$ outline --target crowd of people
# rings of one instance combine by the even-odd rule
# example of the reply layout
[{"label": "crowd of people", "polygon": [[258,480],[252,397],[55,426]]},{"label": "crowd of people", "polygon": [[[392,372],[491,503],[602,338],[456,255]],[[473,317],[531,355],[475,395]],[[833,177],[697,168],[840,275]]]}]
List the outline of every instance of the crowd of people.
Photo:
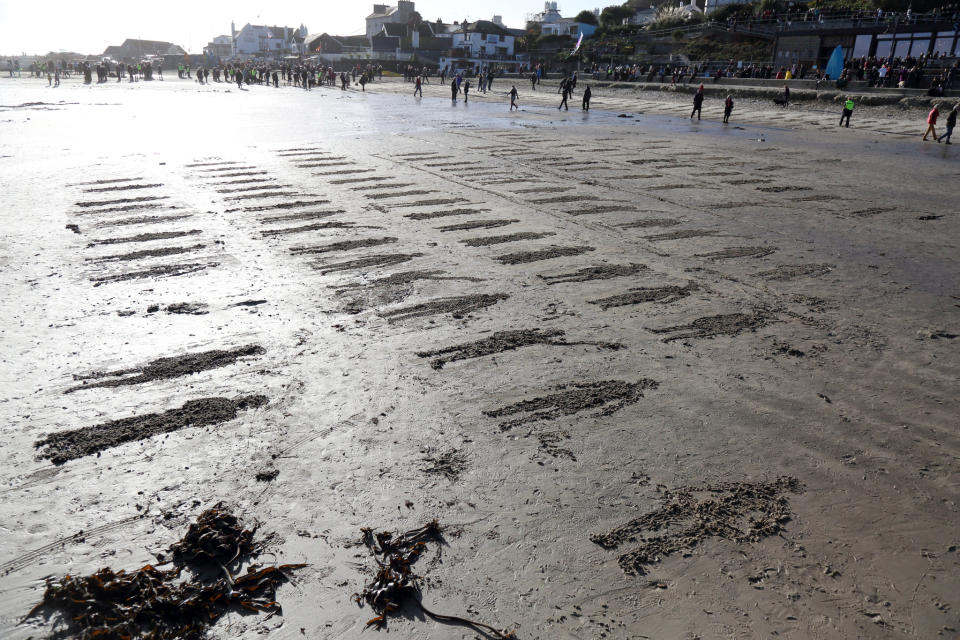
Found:
[{"label": "crowd of people", "polygon": [[[267,60],[248,60],[192,69],[188,63],[177,63],[178,77],[204,84],[211,82],[236,83],[241,90],[245,85],[291,86],[308,90],[320,86],[340,86],[342,91],[353,85],[364,91],[368,83],[383,80],[383,65],[357,64],[338,72],[331,66],[306,62],[276,64]],[[827,79],[821,71],[807,69],[804,65],[794,65],[774,71],[773,65],[742,65],[732,62],[711,72],[700,65],[681,66],[663,65],[594,65],[588,70],[595,80],[667,82],[675,84],[692,83],[698,78],[721,77],[776,79],[805,79],[810,72],[819,83]],[[928,70],[944,63],[946,59],[937,55],[922,55],[917,57],[895,58],[866,57],[849,60],[836,84],[842,88],[852,79],[868,82],[871,87],[922,88]],[[127,64],[105,60],[96,63],[49,60],[32,62],[26,70],[31,77],[47,78],[49,86],[58,87],[61,79],[80,74],[86,84],[108,82],[113,77],[118,82],[163,79],[162,59]],[[461,93],[468,102],[473,78],[480,93],[492,91],[495,79],[505,74],[503,69],[483,66],[457,70],[448,66],[438,67],[408,65],[399,69],[405,82],[413,83],[415,96],[423,97],[423,88],[435,76],[443,86],[449,81],[452,101],[456,103]],[[938,137],[936,130],[942,107],[938,104],[929,112],[923,141],[930,139],[950,144],[960,105],[955,105],[946,116],[944,133]],[[942,67],[929,84],[930,95],[941,95],[952,88],[960,72],[957,61]],[[569,110],[568,101],[575,93],[579,79],[578,71],[563,75],[557,90],[560,100],[558,109]],[[528,73],[533,92],[548,76],[548,67],[538,64],[519,71],[522,77]],[[700,85],[694,96],[690,118],[700,120],[705,99],[704,84]],[[843,98],[839,126],[849,127],[855,105],[851,96]],[[732,96],[727,94],[723,107],[723,123],[728,124],[734,108]],[[593,89],[587,85],[582,94],[581,110],[589,112]],[[508,93],[511,111],[519,108],[519,92],[514,84]],[[784,84],[782,97],[774,101],[785,108],[790,104],[790,87]],[[19,62],[11,59],[8,63],[9,75],[23,76]]]}]

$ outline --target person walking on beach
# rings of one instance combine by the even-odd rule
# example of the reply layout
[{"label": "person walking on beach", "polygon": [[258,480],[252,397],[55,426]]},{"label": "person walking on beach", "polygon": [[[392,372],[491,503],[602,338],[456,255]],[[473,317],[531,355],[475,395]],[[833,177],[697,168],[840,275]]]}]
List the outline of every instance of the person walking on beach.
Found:
[{"label": "person walking on beach", "polygon": [[585,87],[582,98],[582,111],[589,111],[590,107],[590,102],[592,95],[592,91],[589,85]]},{"label": "person walking on beach", "polygon": [[422,98],[422,78],[419,74],[415,80],[415,85],[414,98],[418,95]]},{"label": "person walking on beach", "polygon": [[470,83],[469,79],[466,79],[463,83],[463,88],[464,100],[466,104],[468,101],[468,95],[470,88]]},{"label": "person walking on beach", "polygon": [[724,106],[724,110],[723,123],[728,125],[730,116],[734,107],[734,102],[731,95],[728,95],[725,100]]},{"label": "person walking on beach", "polygon": [[457,78],[454,78],[451,82],[450,86],[451,90],[451,94],[452,102],[455,103],[457,102],[457,97],[459,92],[459,88]]},{"label": "person walking on beach", "polygon": [[515,108],[519,111],[519,106],[517,105],[518,91],[514,85],[509,93],[510,99],[510,111],[512,112]]},{"label": "person walking on beach", "polygon": [[946,140],[945,144],[952,144],[950,141],[954,127],[955,128],[957,120],[958,112],[960,112],[960,102],[953,107],[953,108],[948,115],[945,125],[946,125],[946,130],[945,134],[937,139],[938,144],[942,139]]},{"label": "person walking on beach", "polygon": [[852,115],[854,107],[854,102],[851,97],[848,96],[845,101],[840,121],[838,126],[843,126],[846,120],[846,127],[849,128],[851,115]]},{"label": "person walking on beach", "polygon": [[564,81],[561,85],[562,100],[559,106],[558,105],[558,110],[562,109],[569,110],[567,103],[570,92],[570,88],[569,84]]},{"label": "person walking on beach", "polygon": [[935,140],[937,137],[935,127],[940,113],[939,109],[941,105],[937,104],[933,108],[928,114],[927,123],[927,128],[922,138],[922,141],[927,141],[927,135],[932,134]]},{"label": "person walking on beach", "polygon": [[704,100],[703,87],[701,84],[697,92],[694,96],[693,103],[693,109],[691,113],[690,119],[692,119],[694,115],[697,115],[698,122],[701,118],[702,105]]},{"label": "person walking on beach", "polygon": [[783,105],[781,105],[785,108],[789,106],[790,96],[790,91],[789,86],[785,85],[784,84]]}]

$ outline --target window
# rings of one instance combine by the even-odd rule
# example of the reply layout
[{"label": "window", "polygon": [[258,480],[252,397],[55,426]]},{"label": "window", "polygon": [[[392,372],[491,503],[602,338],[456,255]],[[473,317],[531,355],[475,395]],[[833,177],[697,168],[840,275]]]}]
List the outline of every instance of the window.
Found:
[{"label": "window", "polygon": [[951,55],[953,52],[953,47],[954,35],[941,34],[935,39],[933,51],[945,55]]},{"label": "window", "polygon": [[856,38],[853,50],[853,57],[858,58],[868,56],[872,40],[872,35],[858,35]]},{"label": "window", "polygon": [[892,44],[892,40],[888,39],[878,39],[876,52],[874,56],[881,58],[889,57],[891,54]]}]

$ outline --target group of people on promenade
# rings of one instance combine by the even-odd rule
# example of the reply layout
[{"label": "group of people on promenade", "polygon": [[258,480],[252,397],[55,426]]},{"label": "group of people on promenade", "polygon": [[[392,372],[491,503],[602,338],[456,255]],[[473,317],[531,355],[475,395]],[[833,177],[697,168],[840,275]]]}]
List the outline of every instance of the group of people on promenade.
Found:
[{"label": "group of people on promenade", "polygon": [[712,78],[715,83],[721,78],[796,80],[811,79],[816,80],[818,90],[821,83],[830,81],[842,90],[854,79],[867,82],[870,87],[909,88],[927,89],[930,95],[942,95],[953,88],[960,75],[960,62],[937,53],[924,55],[888,58],[864,57],[849,60],[839,77],[829,78],[823,69],[814,69],[800,63],[777,68],[772,65],[741,65],[732,61],[725,66],[707,68],[702,64],[687,65],[639,64],[604,65],[594,64],[589,71],[594,79],[621,82],[669,82],[673,85],[692,83],[699,78]]}]

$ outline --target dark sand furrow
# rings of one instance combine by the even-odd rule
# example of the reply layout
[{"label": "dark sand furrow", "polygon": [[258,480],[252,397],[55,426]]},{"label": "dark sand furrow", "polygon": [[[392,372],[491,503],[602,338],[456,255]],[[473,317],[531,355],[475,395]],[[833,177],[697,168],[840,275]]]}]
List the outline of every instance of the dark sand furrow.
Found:
[{"label": "dark sand furrow", "polygon": [[109,187],[90,188],[82,190],[86,193],[94,193],[119,191],[138,190],[154,188],[165,186],[161,183],[154,183],[152,184],[139,184],[121,185]]},{"label": "dark sand furrow", "polygon": [[391,266],[404,263],[423,256],[425,254],[419,253],[413,253],[409,254],[374,254],[355,259],[337,263],[326,263],[318,260],[314,262],[312,266],[324,275],[330,273],[352,270]]},{"label": "dark sand furrow", "polygon": [[274,216],[262,217],[257,220],[262,224],[270,224],[279,222],[301,220],[321,219],[344,213],[344,209],[333,209],[331,210],[319,210],[303,212]]},{"label": "dark sand furrow", "polygon": [[194,214],[180,214],[182,215],[164,216],[146,216],[131,218],[126,218],[98,223],[95,227],[102,228],[107,228],[121,226],[141,225],[150,224],[162,224],[191,218]]},{"label": "dark sand furrow", "polygon": [[104,284],[157,277],[176,277],[202,271],[217,266],[217,263],[188,263],[182,264],[163,265],[144,270],[124,273],[108,276],[95,277],[90,279],[98,287]]},{"label": "dark sand furrow", "polygon": [[554,232],[522,232],[508,235],[481,237],[467,239],[459,241],[467,246],[474,247],[488,246],[521,241],[539,239],[556,235]]},{"label": "dark sand furrow", "polygon": [[161,434],[174,432],[189,427],[201,427],[217,425],[235,419],[240,411],[263,406],[269,401],[264,395],[252,395],[231,399],[220,397],[205,398],[188,401],[180,407],[160,413],[150,414],[110,421],[90,427],[55,433],[35,442],[35,447],[43,450],[40,455],[58,465],[74,459],[96,454],[125,443],[143,440]]},{"label": "dark sand furrow", "polygon": [[355,223],[349,222],[327,222],[288,228],[274,229],[261,231],[261,235],[265,237],[274,237],[311,232],[316,231],[330,229],[361,228],[367,229],[374,228],[381,228],[368,226],[360,227],[356,227]]},{"label": "dark sand furrow", "polygon": [[634,275],[642,271],[648,271],[649,267],[642,264],[627,264],[625,265],[607,265],[586,267],[574,272],[551,275],[538,275],[549,285],[565,283],[582,282],[597,280],[603,280]]},{"label": "dark sand furrow", "polygon": [[169,247],[132,252],[124,254],[111,255],[99,258],[87,258],[88,261],[102,262],[123,261],[127,261],[176,255],[192,252],[207,247],[201,243],[196,245],[176,247]]},{"label": "dark sand furrow", "polygon": [[437,299],[380,313],[381,317],[387,318],[389,322],[401,321],[409,319],[449,314],[454,318],[460,319],[471,313],[494,305],[511,296],[501,293],[494,294],[478,294]]},{"label": "dark sand furrow", "polygon": [[[224,367],[234,364],[242,358],[261,355],[267,351],[258,345],[248,345],[230,350],[213,350],[171,357],[160,358],[132,368],[73,376],[75,380],[83,381],[83,384],[68,389],[63,393],[71,393],[82,390],[137,385],[160,380],[166,380]],[[173,307],[172,313],[183,313],[183,306]]]},{"label": "dark sand furrow", "polygon": [[500,220],[476,220],[463,223],[438,227],[436,229],[442,232],[448,232],[481,229],[489,229],[501,227],[516,223],[520,221],[519,219],[502,219]]},{"label": "dark sand furrow", "polygon": [[76,202],[75,205],[84,208],[100,207],[112,205],[117,205],[152,202],[169,199],[169,196],[141,196],[143,197],[126,198],[102,201],[86,201]]},{"label": "dark sand furrow", "polygon": [[591,416],[596,418],[610,416],[627,406],[634,404],[644,397],[644,391],[658,389],[659,384],[655,381],[645,378],[633,383],[617,380],[613,380],[590,383],[577,382],[557,387],[558,393],[526,400],[494,410],[483,411],[484,415],[497,418],[523,414],[528,414],[500,423],[500,430],[506,431],[516,427],[542,421],[550,421],[596,409]]},{"label": "dark sand furrow", "polygon": [[404,215],[404,217],[414,220],[427,220],[454,216],[467,215],[485,212],[489,212],[490,208],[474,208],[470,209],[464,208],[460,208],[429,212],[424,212]]},{"label": "dark sand furrow", "polygon": [[525,264],[561,257],[567,257],[579,255],[589,252],[594,251],[595,247],[583,246],[576,247],[552,247],[540,250],[514,253],[499,256],[495,258],[500,264],[511,265]]},{"label": "dark sand furrow", "polygon": [[261,205],[227,209],[226,212],[229,213],[240,211],[249,212],[258,212],[299,208],[316,206],[330,203],[330,201],[325,199],[316,199],[307,201],[301,200],[277,203],[269,205]]},{"label": "dark sand furrow", "polygon": [[320,246],[304,246],[291,248],[290,252],[295,255],[302,255],[319,254],[348,251],[360,248],[364,248],[373,247],[396,243],[399,239],[395,237],[384,237],[380,238],[370,238],[355,240],[342,241]]},{"label": "dark sand furrow", "polygon": [[107,238],[94,241],[87,245],[89,247],[100,245],[107,245],[133,243],[146,242],[160,240],[172,239],[202,234],[202,230],[191,230],[185,231],[162,232],[141,234],[134,236],[115,238]]}]

